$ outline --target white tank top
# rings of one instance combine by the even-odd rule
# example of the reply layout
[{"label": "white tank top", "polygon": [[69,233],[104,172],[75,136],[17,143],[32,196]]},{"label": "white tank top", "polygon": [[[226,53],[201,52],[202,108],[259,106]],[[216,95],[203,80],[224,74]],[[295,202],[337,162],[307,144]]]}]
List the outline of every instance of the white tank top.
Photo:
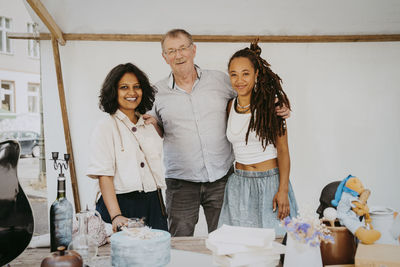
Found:
[{"label": "white tank top", "polygon": [[254,130],[250,131],[248,139],[247,146],[245,140],[251,116],[251,113],[241,114],[242,113],[237,113],[234,107],[234,102],[237,100],[233,100],[230,111],[228,121],[226,134],[228,140],[232,143],[235,159],[236,162],[244,164],[253,164],[265,161],[271,159],[277,158],[277,150],[273,144],[268,144],[265,150],[263,148],[261,142],[255,132]]}]

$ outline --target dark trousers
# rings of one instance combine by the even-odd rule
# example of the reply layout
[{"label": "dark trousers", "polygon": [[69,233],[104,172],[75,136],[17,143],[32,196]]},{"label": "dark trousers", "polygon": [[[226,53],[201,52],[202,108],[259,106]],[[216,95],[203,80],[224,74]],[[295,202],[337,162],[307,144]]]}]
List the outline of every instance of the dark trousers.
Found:
[{"label": "dark trousers", "polygon": [[172,236],[193,236],[195,227],[199,218],[199,211],[200,205],[203,207],[208,227],[208,232],[214,231],[217,227],[224,196],[224,192],[227,179],[231,172],[231,170],[224,177],[214,182],[208,182],[202,183],[190,182],[178,179],[168,178],[166,180],[167,187],[166,194],[166,205],[168,217],[169,230]]},{"label": "dark trousers", "polygon": [[[158,196],[157,191],[149,192],[148,193],[135,191],[130,193],[120,194],[116,194],[117,198],[121,211],[122,215],[128,218],[141,218],[145,217],[145,222],[147,226],[157,229],[168,231],[167,222],[166,217],[162,215],[161,210],[160,202]],[[102,197],[101,196],[96,205],[96,209],[100,214],[105,222],[111,223],[111,219]]]}]

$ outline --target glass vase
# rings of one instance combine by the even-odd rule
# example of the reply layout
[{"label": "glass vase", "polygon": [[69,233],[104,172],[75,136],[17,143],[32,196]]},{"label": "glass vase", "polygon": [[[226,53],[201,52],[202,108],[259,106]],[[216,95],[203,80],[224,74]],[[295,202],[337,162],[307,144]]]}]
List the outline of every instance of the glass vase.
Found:
[{"label": "glass vase", "polygon": [[68,250],[73,250],[80,254],[83,260],[84,266],[89,266],[93,258],[96,257],[98,250],[97,242],[88,234],[88,221],[90,215],[88,211],[83,211],[76,214],[78,219],[79,227],[78,233],[72,240],[68,247]]}]

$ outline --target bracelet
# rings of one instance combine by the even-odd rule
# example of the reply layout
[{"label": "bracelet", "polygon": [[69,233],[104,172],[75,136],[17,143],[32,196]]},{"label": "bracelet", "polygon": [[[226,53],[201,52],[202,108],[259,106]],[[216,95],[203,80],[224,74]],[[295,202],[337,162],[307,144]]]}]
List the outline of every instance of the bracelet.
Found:
[{"label": "bracelet", "polygon": [[115,219],[120,216],[122,216],[121,212],[120,214],[115,215],[111,220],[111,224],[114,220]]}]

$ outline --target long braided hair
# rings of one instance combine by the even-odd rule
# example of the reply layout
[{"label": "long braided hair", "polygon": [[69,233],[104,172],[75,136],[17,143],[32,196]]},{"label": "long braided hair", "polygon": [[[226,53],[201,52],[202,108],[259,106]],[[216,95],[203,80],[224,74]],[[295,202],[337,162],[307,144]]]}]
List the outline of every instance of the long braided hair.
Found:
[{"label": "long braided hair", "polygon": [[[249,59],[258,75],[255,85],[252,91],[250,102],[251,117],[246,135],[246,144],[247,144],[250,131],[255,131],[265,151],[268,144],[271,143],[276,147],[276,141],[278,136],[283,136],[286,132],[286,127],[285,120],[279,116],[276,115],[275,109],[276,105],[282,106],[284,105],[290,109],[290,103],[288,98],[281,86],[281,78],[270,69],[270,64],[260,56],[261,54],[261,49],[258,45],[258,40],[250,44],[250,48],[245,48],[234,53],[230,59],[228,65],[228,70],[233,59],[242,57]],[[275,98],[279,101],[275,104]]]}]

